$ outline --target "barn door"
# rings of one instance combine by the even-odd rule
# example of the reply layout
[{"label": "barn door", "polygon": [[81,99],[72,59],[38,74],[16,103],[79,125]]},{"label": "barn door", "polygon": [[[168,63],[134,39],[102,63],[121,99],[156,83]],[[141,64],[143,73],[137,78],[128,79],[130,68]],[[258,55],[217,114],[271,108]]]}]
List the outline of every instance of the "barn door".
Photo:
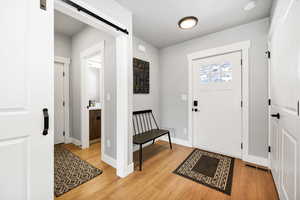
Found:
[{"label": "barn door", "polygon": [[271,45],[270,88],[270,93],[272,101],[270,112],[270,131],[271,153],[271,167],[273,176],[281,199],[292,200],[296,200],[300,199],[300,164],[299,166],[300,157],[299,153],[300,149],[300,131],[299,126],[300,122],[299,115],[300,81],[300,28],[299,24],[300,14],[300,1],[289,1],[291,2],[287,12],[280,16],[280,23],[273,33],[271,40]]},{"label": "barn door", "polygon": [[0,172],[0,200],[48,200],[53,199],[53,104],[53,90],[52,86],[53,68],[53,4],[52,0],[42,1],[47,3],[47,5],[41,5],[39,0],[10,0],[1,2],[0,15],[1,36],[0,41],[1,46],[0,51],[0,58],[1,62],[0,73]]}]

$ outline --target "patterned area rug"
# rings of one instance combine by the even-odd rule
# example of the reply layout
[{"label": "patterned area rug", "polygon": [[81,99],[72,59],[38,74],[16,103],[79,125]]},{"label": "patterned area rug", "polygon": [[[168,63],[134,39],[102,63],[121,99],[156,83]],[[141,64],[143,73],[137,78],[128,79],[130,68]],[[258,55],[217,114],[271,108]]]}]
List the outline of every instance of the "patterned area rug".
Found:
[{"label": "patterned area rug", "polygon": [[232,181],[233,177],[234,159],[230,157],[219,154],[214,153],[205,151],[199,149],[195,149],[183,162],[174,172],[174,173],[204,185],[222,192],[229,195],[231,194]]},{"label": "patterned area rug", "polygon": [[55,145],[54,149],[55,153],[54,160],[54,166],[55,189],[54,187],[55,196],[57,197],[88,181],[92,179],[101,174],[102,174],[102,170],[94,167],[71,152],[67,150],[60,145]]}]

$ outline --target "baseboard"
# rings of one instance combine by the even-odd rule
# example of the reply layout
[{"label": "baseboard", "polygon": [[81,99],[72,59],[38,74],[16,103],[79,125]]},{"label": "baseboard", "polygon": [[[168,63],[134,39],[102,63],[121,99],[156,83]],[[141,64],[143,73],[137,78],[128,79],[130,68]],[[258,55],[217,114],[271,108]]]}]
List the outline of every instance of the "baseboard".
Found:
[{"label": "baseboard", "polygon": [[66,140],[70,143],[72,143],[77,146],[81,146],[81,141],[77,139],[70,137]]},{"label": "baseboard", "polygon": [[66,135],[65,140],[65,144],[67,144],[72,143],[72,138],[71,137],[67,137]]},{"label": "baseboard", "polygon": [[134,170],[134,163],[132,163],[128,165],[126,171],[127,176],[128,175],[132,173]]},{"label": "baseboard", "polygon": [[269,160],[266,158],[264,158],[256,156],[250,155],[246,155],[248,156],[243,156],[243,161],[251,163],[265,167],[269,168]]},{"label": "baseboard", "polygon": [[[192,146],[189,142],[189,141],[176,138],[172,138],[171,136],[171,142],[176,144],[188,147],[192,147]],[[164,141],[169,142],[168,136],[164,136],[162,137],[161,137],[157,140],[161,140]]]},{"label": "baseboard", "polygon": [[[133,145],[133,152],[140,150],[139,149],[139,145]],[[143,144],[143,148],[148,146],[152,144],[153,143],[151,140],[150,142]]]},{"label": "baseboard", "polygon": [[106,163],[114,168],[116,168],[116,159],[113,158],[105,154],[103,154],[102,157],[102,161]]}]

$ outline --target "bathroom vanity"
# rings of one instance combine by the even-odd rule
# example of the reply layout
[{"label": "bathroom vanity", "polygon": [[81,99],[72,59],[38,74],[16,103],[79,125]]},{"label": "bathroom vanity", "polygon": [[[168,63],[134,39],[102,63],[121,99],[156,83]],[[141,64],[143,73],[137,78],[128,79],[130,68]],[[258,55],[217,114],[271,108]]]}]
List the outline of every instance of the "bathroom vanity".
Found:
[{"label": "bathroom vanity", "polygon": [[97,107],[90,107],[89,110],[89,138],[91,143],[95,142],[99,142],[101,139],[101,108]]}]

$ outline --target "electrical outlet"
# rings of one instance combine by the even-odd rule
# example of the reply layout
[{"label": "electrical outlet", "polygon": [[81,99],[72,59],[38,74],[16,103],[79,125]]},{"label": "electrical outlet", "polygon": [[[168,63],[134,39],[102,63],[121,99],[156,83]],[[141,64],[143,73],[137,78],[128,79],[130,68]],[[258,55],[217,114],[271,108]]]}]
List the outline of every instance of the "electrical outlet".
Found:
[{"label": "electrical outlet", "polygon": [[110,140],[107,140],[107,146],[109,149],[111,145]]}]

